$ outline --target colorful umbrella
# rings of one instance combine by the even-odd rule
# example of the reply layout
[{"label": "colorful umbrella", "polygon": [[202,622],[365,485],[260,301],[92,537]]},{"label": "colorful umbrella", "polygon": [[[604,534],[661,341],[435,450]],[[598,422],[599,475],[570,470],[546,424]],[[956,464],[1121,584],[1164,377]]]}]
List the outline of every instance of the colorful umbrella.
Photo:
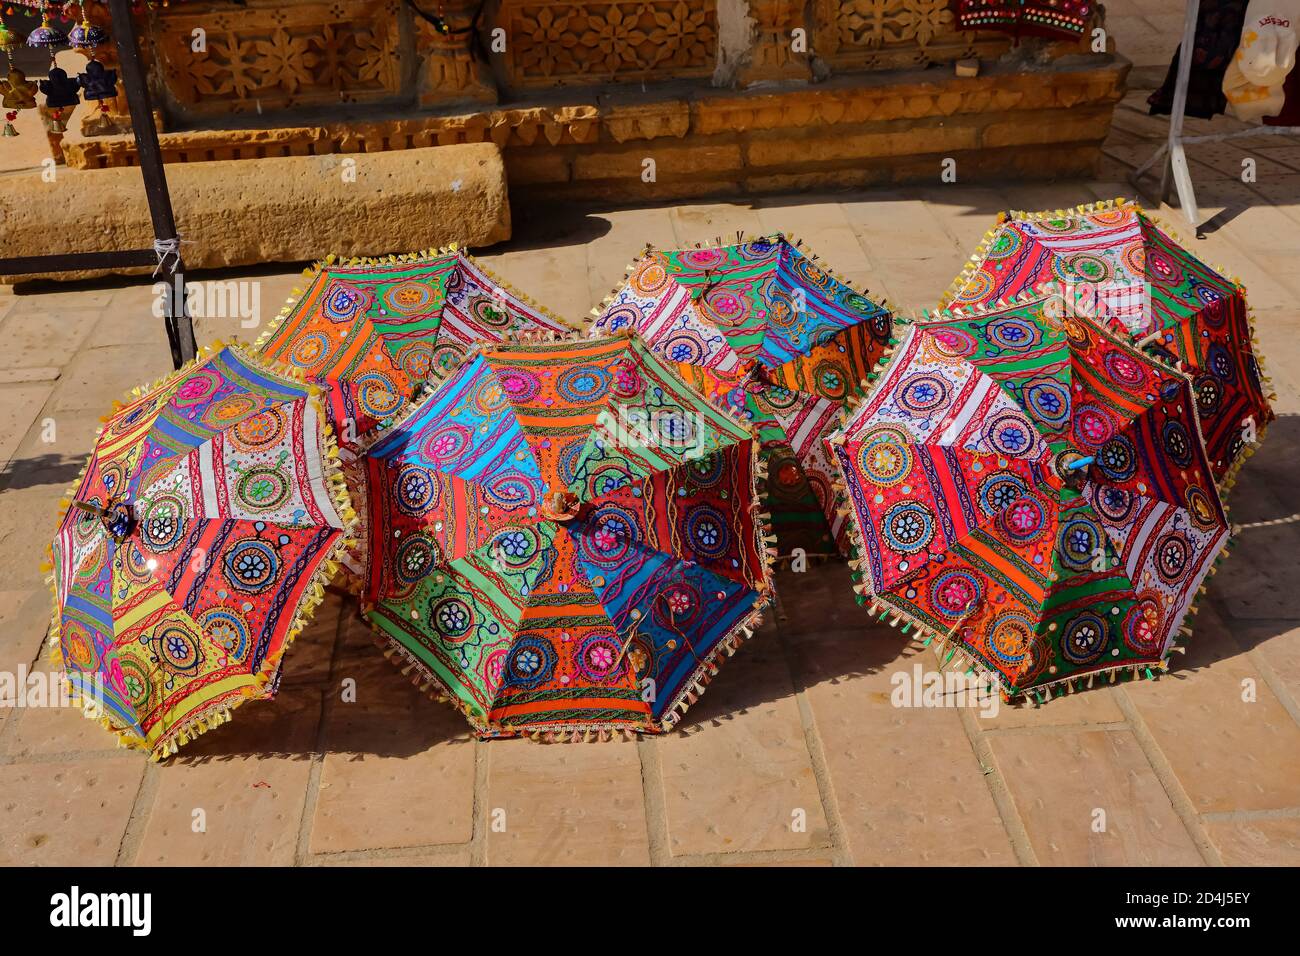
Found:
[{"label": "colorful umbrella", "polygon": [[369,450],[371,560],[362,610],[416,683],[452,699],[482,736],[525,734],[558,738],[668,730],[758,621],[772,591],[762,525],[755,496],[760,471],[755,440],[746,426],[704,401],[638,340],[619,336],[598,340],[503,346],[474,356]]},{"label": "colorful umbrella", "polygon": [[435,254],[426,253],[336,262],[333,255],[303,275],[311,281],[259,340],[256,348],[267,358],[287,363],[327,390],[327,412],[345,448],[355,447],[357,439],[400,410],[430,378],[439,378],[458,363],[475,342],[498,342],[509,333],[572,331],[568,325],[497,279],[465,252],[453,246]]},{"label": "colorful umbrella", "polygon": [[129,746],[150,750],[155,758],[176,752],[179,745],[229,719],[230,711],[248,698],[268,695],[284,652],[319,602],[352,513],[334,457],[338,454],[313,387],[269,370],[237,347],[219,347],[118,408],[105,421],[83,474],[72,489],[51,550],[54,654],[87,715],[100,720]]},{"label": "colorful umbrella", "polygon": [[940,304],[954,307],[987,306],[1055,281],[1071,285],[1070,300],[1091,302],[1090,311],[1119,333],[1130,335],[1152,354],[1191,373],[1210,463],[1215,480],[1229,486],[1236,469],[1253,450],[1274,415],[1269,403],[1272,396],[1257,362],[1251,318],[1243,286],[1204,264],[1158,228],[1154,219],[1137,205],[1121,199],[1052,212],[1003,214]]},{"label": "colorful umbrella", "polygon": [[859,592],[875,612],[950,646],[947,654],[995,678],[1009,695],[1067,685],[1106,671],[1149,675],[1164,668],[1172,643],[1228,536],[1227,521],[1204,453],[1190,380],[1084,316],[1066,316],[1062,295],[1027,297],[994,309],[944,312],[908,328],[870,393],[831,442],[846,485],[858,554]]},{"label": "colorful umbrella", "polygon": [[842,522],[832,497],[832,469],[822,442],[891,339],[891,312],[850,288],[780,234],[730,245],[669,251],[647,250],[595,319],[594,335],[634,327],[660,355],[683,366],[679,371],[713,400],[730,406],[757,426],[770,477],[765,491],[783,553],[798,547],[822,553],[844,543]]}]

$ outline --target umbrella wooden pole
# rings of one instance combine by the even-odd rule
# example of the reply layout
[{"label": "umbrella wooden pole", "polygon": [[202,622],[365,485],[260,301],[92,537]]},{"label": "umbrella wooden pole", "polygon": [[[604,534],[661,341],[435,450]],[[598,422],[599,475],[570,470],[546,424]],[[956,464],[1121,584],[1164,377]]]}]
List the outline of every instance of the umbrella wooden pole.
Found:
[{"label": "umbrella wooden pole", "polygon": [[128,102],[146,194],[155,234],[154,248],[87,252],[65,252],[43,255],[0,258],[0,276],[21,276],[155,266],[155,277],[162,273],[172,280],[173,288],[166,299],[165,322],[174,367],[178,368],[197,356],[192,321],[186,309],[183,266],[179,252],[179,243],[151,103],[140,59],[137,38],[128,0],[108,0],[124,91]]},{"label": "umbrella wooden pole", "polygon": [[153,119],[151,99],[145,79],[129,0],[108,0],[111,14],[123,84],[125,89],[155,238],[154,249],[159,263],[154,275],[170,275],[173,281],[166,298],[164,316],[174,367],[178,368],[195,358],[197,351],[192,322],[186,308],[184,269],[157,131]]},{"label": "umbrella wooden pole", "polygon": [[73,504],[77,509],[100,518],[104,517],[108,515],[107,509],[89,502],[85,502],[80,500],[74,500]]}]

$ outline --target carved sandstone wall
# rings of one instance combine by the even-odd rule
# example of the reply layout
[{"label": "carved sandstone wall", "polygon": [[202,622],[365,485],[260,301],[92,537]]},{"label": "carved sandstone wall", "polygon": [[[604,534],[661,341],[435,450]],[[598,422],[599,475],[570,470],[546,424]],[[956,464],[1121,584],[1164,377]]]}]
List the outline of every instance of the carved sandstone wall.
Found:
[{"label": "carved sandstone wall", "polygon": [[[149,16],[156,57],[152,70],[167,130],[161,138],[167,159],[180,162],[408,149],[440,144],[491,142],[501,147],[513,192],[636,200],[934,179],[941,157],[957,158],[963,179],[1010,172],[1028,176],[1089,172],[1095,164],[1129,65],[1122,58],[1081,45],[1032,43],[1013,50],[1006,36],[955,31],[947,0],[493,0],[415,0],[418,9],[442,18],[439,30],[402,0],[247,0],[246,6],[212,0],[156,9]],[[94,168],[135,162],[129,135],[88,135],[85,129],[67,135],[62,144],[69,165]],[[957,59],[979,59],[980,76],[958,78],[951,64]],[[196,28],[205,31],[206,50],[192,49]]]}]

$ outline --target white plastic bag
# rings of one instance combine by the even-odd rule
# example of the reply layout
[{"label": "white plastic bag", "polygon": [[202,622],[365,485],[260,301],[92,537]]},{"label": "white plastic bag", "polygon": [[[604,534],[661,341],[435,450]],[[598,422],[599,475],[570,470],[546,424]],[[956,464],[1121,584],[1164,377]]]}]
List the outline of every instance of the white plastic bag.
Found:
[{"label": "white plastic bag", "polygon": [[1263,118],[1277,115],[1282,109],[1284,101],[1283,83],[1295,64],[1298,44],[1297,30],[1300,26],[1300,0],[1251,0],[1247,8],[1240,44],[1225,73],[1223,87],[1229,114],[1248,122],[1261,122]]}]

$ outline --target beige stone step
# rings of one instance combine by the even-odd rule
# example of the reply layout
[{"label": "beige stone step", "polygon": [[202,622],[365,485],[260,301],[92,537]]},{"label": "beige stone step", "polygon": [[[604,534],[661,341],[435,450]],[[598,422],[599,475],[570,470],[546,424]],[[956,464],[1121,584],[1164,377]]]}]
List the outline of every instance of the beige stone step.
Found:
[{"label": "beige stone step", "polygon": [[[509,239],[511,226],[504,166],[499,148],[491,142],[363,154],[289,157],[167,165],[166,172],[187,269],[315,260],[333,251],[354,255],[381,255],[433,248],[455,242],[478,248]],[[141,174],[137,167],[86,170],[58,167],[49,183],[38,169],[0,175],[0,233],[5,257],[150,248],[154,239]],[[83,278],[106,274],[103,270],[61,274],[58,278]],[[0,281],[12,283],[32,276],[0,276]]]}]

